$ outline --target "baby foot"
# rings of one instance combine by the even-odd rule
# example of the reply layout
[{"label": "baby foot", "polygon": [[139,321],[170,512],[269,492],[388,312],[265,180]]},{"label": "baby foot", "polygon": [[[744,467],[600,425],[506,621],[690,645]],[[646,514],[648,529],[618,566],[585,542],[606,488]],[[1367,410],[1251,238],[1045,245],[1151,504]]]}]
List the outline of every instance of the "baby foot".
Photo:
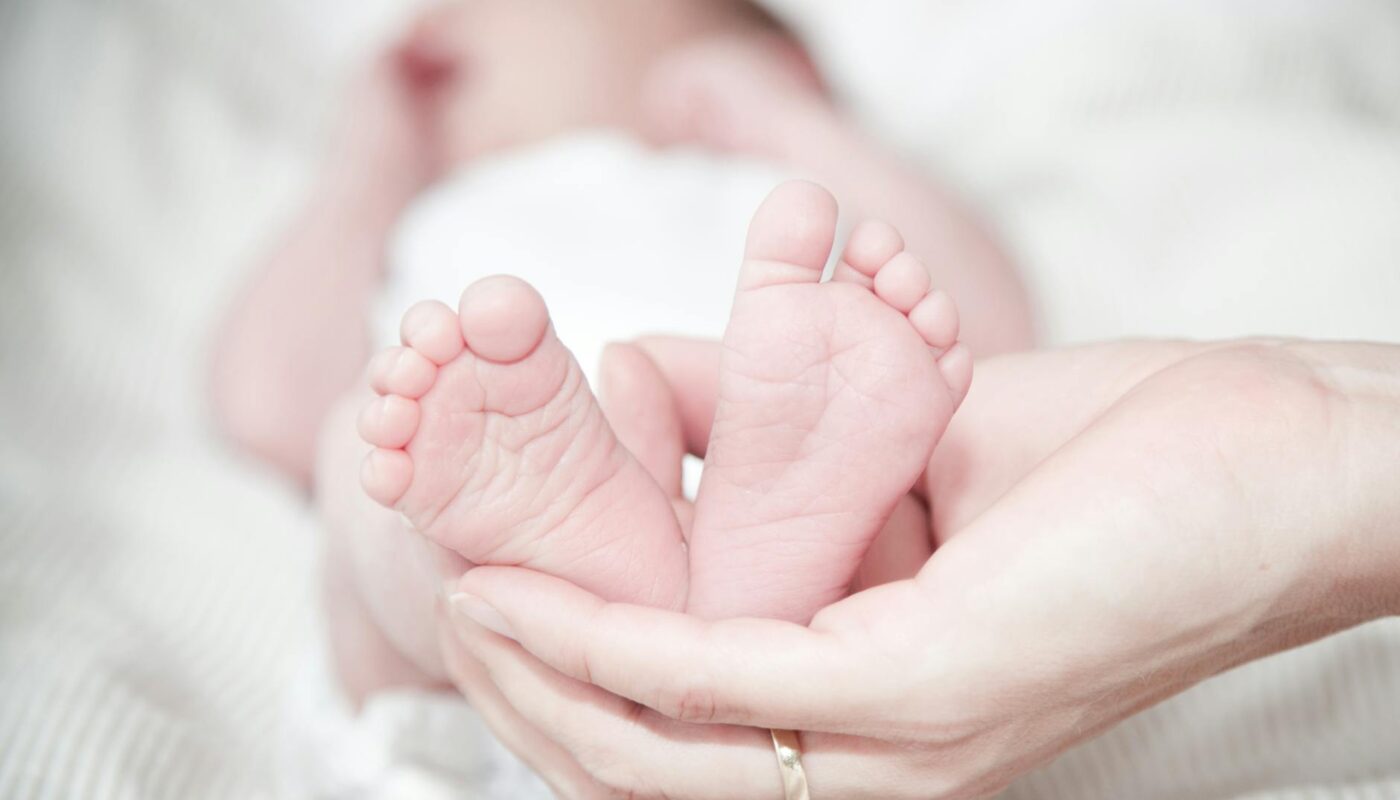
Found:
[{"label": "baby foot", "polygon": [[856,228],[831,281],[819,282],[835,236],[836,206],[829,192],[807,182],[791,182],[778,187],[759,208],[752,223],[731,318],[724,337],[717,410],[691,532],[691,612],[709,617],[764,616],[806,622],[815,611],[846,594],[865,552],[897,504],[917,480],[971,380],[971,358],[957,341],[957,313],[947,294],[931,289],[929,274],[888,224],[868,223]]},{"label": "baby foot", "polygon": [[533,287],[513,277],[498,276],[477,281],[463,293],[457,313],[438,302],[419,303],[405,315],[400,332],[405,346],[384,351],[370,364],[370,384],[380,396],[367,405],[359,420],[362,437],[376,447],[363,464],[362,483],[367,493],[381,504],[400,510],[420,533],[474,563],[525,566],[567,579],[611,599],[678,609],[686,593],[686,565],[683,537],[667,496],[615,438],[572,355],[555,336],[543,301]]}]

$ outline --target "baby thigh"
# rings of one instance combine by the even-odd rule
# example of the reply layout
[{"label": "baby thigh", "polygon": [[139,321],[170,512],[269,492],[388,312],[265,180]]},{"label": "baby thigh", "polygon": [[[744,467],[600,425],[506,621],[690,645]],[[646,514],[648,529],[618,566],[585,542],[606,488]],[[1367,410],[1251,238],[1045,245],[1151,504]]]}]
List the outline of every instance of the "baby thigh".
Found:
[{"label": "baby thigh", "polygon": [[374,502],[364,493],[359,480],[360,465],[369,448],[356,433],[356,419],[370,393],[362,388],[341,398],[328,414],[319,436],[315,478],[315,504],[323,532],[325,610],[336,668],[348,693],[357,700],[382,687],[441,685],[445,678],[437,641],[435,610],[443,577],[460,575],[468,566],[458,557],[425,540],[410,528],[401,515]]}]

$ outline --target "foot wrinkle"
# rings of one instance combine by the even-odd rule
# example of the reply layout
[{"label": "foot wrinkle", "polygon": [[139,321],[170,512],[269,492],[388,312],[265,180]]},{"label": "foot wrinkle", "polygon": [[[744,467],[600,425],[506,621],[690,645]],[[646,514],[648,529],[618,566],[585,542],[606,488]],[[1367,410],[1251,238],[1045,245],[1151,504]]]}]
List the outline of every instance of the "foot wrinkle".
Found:
[{"label": "foot wrinkle", "polygon": [[[615,504],[597,501],[599,493],[613,486],[626,467],[625,462],[618,462],[592,480],[581,492],[576,490],[555,493],[555,497],[546,503],[546,508],[552,510],[566,504],[567,508],[533,540],[536,550],[550,549],[547,542],[560,535],[566,535],[571,539],[587,540],[590,544],[587,553],[593,554],[604,548],[625,544],[630,531],[616,533],[603,524],[602,520],[615,510]],[[584,532],[602,530],[614,535],[597,538],[579,534]],[[582,552],[574,558],[582,557]]]},{"label": "foot wrinkle", "polygon": [[[458,355],[458,361],[438,366],[432,387],[420,398],[419,403],[433,403],[429,399],[443,382],[444,373],[455,364],[465,362],[463,366],[470,370],[470,379],[476,391],[467,394],[471,398],[481,398],[481,403],[472,402],[460,404],[450,412],[454,422],[450,427],[455,430],[459,428],[456,419],[463,416],[477,416],[487,414],[484,406],[485,388],[481,382],[479,371],[479,362],[474,354],[466,351]],[[442,501],[428,505],[430,509],[426,520],[412,522],[416,530],[425,531],[434,528],[441,517],[454,503],[456,499],[466,492],[474,470],[454,470],[459,472],[458,479],[449,492],[444,492]],[[489,439],[486,435],[490,417],[483,417],[481,442],[476,447],[476,453],[483,452]],[[416,471],[408,492],[412,491],[414,485],[423,478]],[[420,459],[415,453],[409,452],[417,468]],[[409,448],[422,432],[421,423],[420,430],[410,442]],[[469,462],[477,460],[472,457],[467,457]],[[422,517],[421,512],[415,516]]]},{"label": "foot wrinkle", "polygon": [[[847,368],[842,368],[840,364],[832,363],[832,371],[840,376],[844,388],[870,404],[889,407],[902,408],[902,403],[899,399],[885,398],[886,392],[875,391],[874,387],[858,388],[858,382],[847,374]],[[876,381],[876,385],[888,384],[889,378],[893,376],[893,370],[883,370],[881,376]],[[822,418],[828,415],[832,410],[828,405]]]},{"label": "foot wrinkle", "polygon": [[[461,470],[457,480],[449,492],[443,492],[444,499],[436,503],[429,504],[429,512],[426,519],[409,519],[415,529],[426,532],[436,527],[439,520],[456,502],[462,495],[469,494],[467,487],[471,480],[474,470]],[[413,482],[417,483],[421,478],[417,471],[418,459],[415,457],[415,471]],[[479,457],[485,448],[479,446],[476,451]],[[416,518],[422,518],[422,512],[412,515]],[[414,491],[411,483],[409,492]],[[478,460],[473,457],[472,461]]]},{"label": "foot wrinkle", "polygon": [[[407,491],[393,506],[423,535],[447,549],[455,561],[525,567],[598,589],[631,602],[654,600],[673,609],[688,585],[685,548],[668,546],[685,541],[671,499],[631,457],[614,436],[572,355],[545,325],[546,335],[518,360],[490,360],[468,347],[434,364],[433,382],[419,399],[421,418],[418,430],[403,449],[414,470]],[[500,351],[519,351],[521,326],[548,320],[535,291],[513,278],[512,297],[482,295],[489,285],[472,296],[491,300],[490,317],[456,315],[457,328],[481,331],[483,342]],[[486,279],[504,286],[502,276]]]},{"label": "foot wrinkle", "polygon": [[[545,471],[551,471],[562,458],[548,459],[531,458],[528,451],[540,448],[531,446],[545,444],[560,431],[575,422],[578,411],[555,415],[546,428],[524,432],[523,440],[504,444],[504,449],[517,455],[526,463],[534,461],[542,465]],[[505,418],[518,423],[521,418]]]},{"label": "foot wrinkle", "polygon": [[[599,436],[605,441],[590,444],[579,441],[580,437],[575,436],[570,442],[569,449],[582,446],[585,452],[598,453],[597,447],[601,446],[604,450],[596,463],[607,465],[594,476],[580,472],[567,477],[566,488],[577,498],[572,505],[575,511],[595,496],[598,491],[614,482],[625,468],[627,464],[626,460],[618,455],[619,446],[614,438]],[[558,491],[555,498],[566,498],[566,491]],[[596,432],[601,434],[604,429],[600,429]],[[583,485],[581,493],[577,490]]]},{"label": "foot wrinkle", "polygon": [[[799,527],[796,523],[804,521],[817,521],[828,518],[839,517],[863,516],[858,512],[847,510],[815,511],[800,511],[792,512],[785,510],[777,513],[770,519],[755,519],[743,523],[720,526],[716,529],[731,532],[745,531],[776,526],[790,526],[795,529]],[[816,534],[811,540],[827,543],[827,537],[823,534]],[[766,540],[761,542],[751,542],[751,546],[772,545],[771,541]],[[736,548],[744,548],[744,543],[735,542],[732,546]],[[788,541],[790,537],[785,537],[784,542]]]},{"label": "foot wrinkle", "polygon": [[[770,498],[794,498],[804,501],[798,508],[792,508],[790,503],[781,509],[772,511],[773,519],[756,518],[751,521],[754,526],[771,524],[796,516],[825,516],[841,514],[864,515],[865,511],[861,508],[851,509],[817,510],[812,507],[814,503],[821,500],[831,500],[830,494],[823,492],[812,492],[811,482],[798,482],[786,492],[782,490],[794,482],[784,482],[770,488],[761,488],[734,482],[724,475],[721,480],[726,480],[732,493],[754,496],[755,500],[747,505],[752,508],[773,506],[774,502],[764,502]],[[730,497],[730,501],[735,503],[735,498]]]},{"label": "foot wrinkle", "polygon": [[[750,470],[761,467],[793,467],[795,461],[801,460],[795,456],[780,456],[769,459],[748,459],[741,461],[729,461],[723,462],[723,468],[727,470]],[[745,485],[741,482],[730,480],[733,485]]]},{"label": "foot wrinkle", "polygon": [[[822,270],[782,260],[757,257],[745,258],[744,273],[771,271],[777,271],[790,274],[796,277],[807,276]],[[796,285],[817,285],[800,283],[796,281],[782,281],[774,282],[770,281],[749,286],[741,285],[740,290],[747,293],[759,294],[768,289],[790,287]]]},{"label": "foot wrinkle", "polygon": [[[693,598],[700,598],[695,612],[705,616],[766,615],[800,618],[836,598],[832,591],[850,585],[862,554],[879,534],[896,503],[919,479],[958,398],[943,377],[938,362],[907,314],[863,285],[849,281],[801,282],[802,275],[770,261],[749,260],[764,285],[741,285],[724,337],[718,403],[690,544]],[[801,574],[784,574],[781,598],[773,591],[774,558],[784,562],[803,553]],[[754,227],[783,224],[781,206],[768,205]],[[760,555],[735,557],[735,551]]]},{"label": "foot wrinkle", "polygon": [[[548,391],[547,397],[532,407],[520,410],[507,411],[497,408],[492,408],[484,402],[480,412],[508,419],[523,419],[545,413],[550,406],[572,400],[577,396],[582,385],[582,381],[571,381],[569,376],[565,376],[558,385]],[[568,386],[572,382],[577,383],[572,387]]]}]

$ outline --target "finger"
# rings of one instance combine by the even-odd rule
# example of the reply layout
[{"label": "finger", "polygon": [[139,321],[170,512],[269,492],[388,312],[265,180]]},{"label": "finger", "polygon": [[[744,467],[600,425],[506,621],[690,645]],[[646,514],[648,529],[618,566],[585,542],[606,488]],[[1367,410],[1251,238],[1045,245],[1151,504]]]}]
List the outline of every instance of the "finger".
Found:
[{"label": "finger", "polygon": [[[592,685],[577,681],[549,668],[514,642],[465,621],[462,628],[471,648],[505,701],[537,730],[545,730],[599,783],[626,797],[660,797],[682,800],[782,797],[781,781],[770,736],[767,730],[724,725],[693,725],[672,720]],[[928,797],[932,782],[918,771],[909,749],[872,740],[832,734],[804,733],[800,735],[805,770],[814,795],[823,797],[872,798]]]},{"label": "finger", "polygon": [[593,780],[620,796],[696,800],[726,800],[733,797],[781,798],[782,790],[768,733],[752,728],[718,725],[696,726],[673,721],[599,688],[562,675],[526,653],[518,644],[465,620],[457,629],[505,702],[535,730],[548,731],[555,745],[562,748]]},{"label": "finger", "polygon": [[670,497],[679,498],[682,493],[682,461],[685,454],[685,440],[681,421],[671,389],[665,377],[644,350],[633,344],[611,344],[603,352],[600,368],[599,400],[610,425],[619,440]]},{"label": "finger", "polygon": [[687,449],[692,454],[703,457],[707,447],[717,404],[721,348],[717,341],[664,336],[643,337],[634,343],[647,353],[671,387],[676,409],[679,413]]},{"label": "finger", "polygon": [[450,625],[440,625],[439,629],[444,663],[452,682],[484,720],[498,740],[539,775],[560,798],[607,798],[610,794],[588,774],[569,753],[524,719],[500,693],[486,669],[468,650],[463,640]]},{"label": "finger", "polygon": [[933,554],[928,512],[921,501],[910,493],[900,499],[881,532],[866,552],[852,586],[854,592],[896,581],[913,578]]},{"label": "finger", "polygon": [[[463,577],[453,601],[462,613],[522,643],[527,651],[566,675],[596,685],[682,721],[857,733],[864,731],[870,713],[902,690],[901,651],[914,633],[898,626],[921,624],[906,611],[920,606],[914,582],[905,581],[864,593],[854,616],[835,605],[823,611],[809,628],[781,621],[749,619],[707,621],[673,612],[606,602],[565,581],[518,568],[476,568]],[[872,633],[888,640],[873,641]]]},{"label": "finger", "polygon": [[1135,342],[1088,346],[997,357],[978,363],[976,379],[935,452],[923,479],[935,529],[941,542],[1001,499],[1018,481],[1086,427],[1143,379],[1182,358],[1196,346],[1170,342],[1150,343]]}]

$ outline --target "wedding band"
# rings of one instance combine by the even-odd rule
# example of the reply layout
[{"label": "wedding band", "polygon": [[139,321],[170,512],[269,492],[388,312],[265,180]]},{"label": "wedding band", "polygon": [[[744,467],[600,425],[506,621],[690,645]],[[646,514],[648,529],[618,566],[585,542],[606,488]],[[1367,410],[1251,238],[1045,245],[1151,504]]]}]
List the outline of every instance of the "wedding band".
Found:
[{"label": "wedding band", "polygon": [[783,784],[785,800],[810,800],[807,780],[802,763],[802,752],[798,734],[794,731],[789,730],[769,729],[774,747]]}]

